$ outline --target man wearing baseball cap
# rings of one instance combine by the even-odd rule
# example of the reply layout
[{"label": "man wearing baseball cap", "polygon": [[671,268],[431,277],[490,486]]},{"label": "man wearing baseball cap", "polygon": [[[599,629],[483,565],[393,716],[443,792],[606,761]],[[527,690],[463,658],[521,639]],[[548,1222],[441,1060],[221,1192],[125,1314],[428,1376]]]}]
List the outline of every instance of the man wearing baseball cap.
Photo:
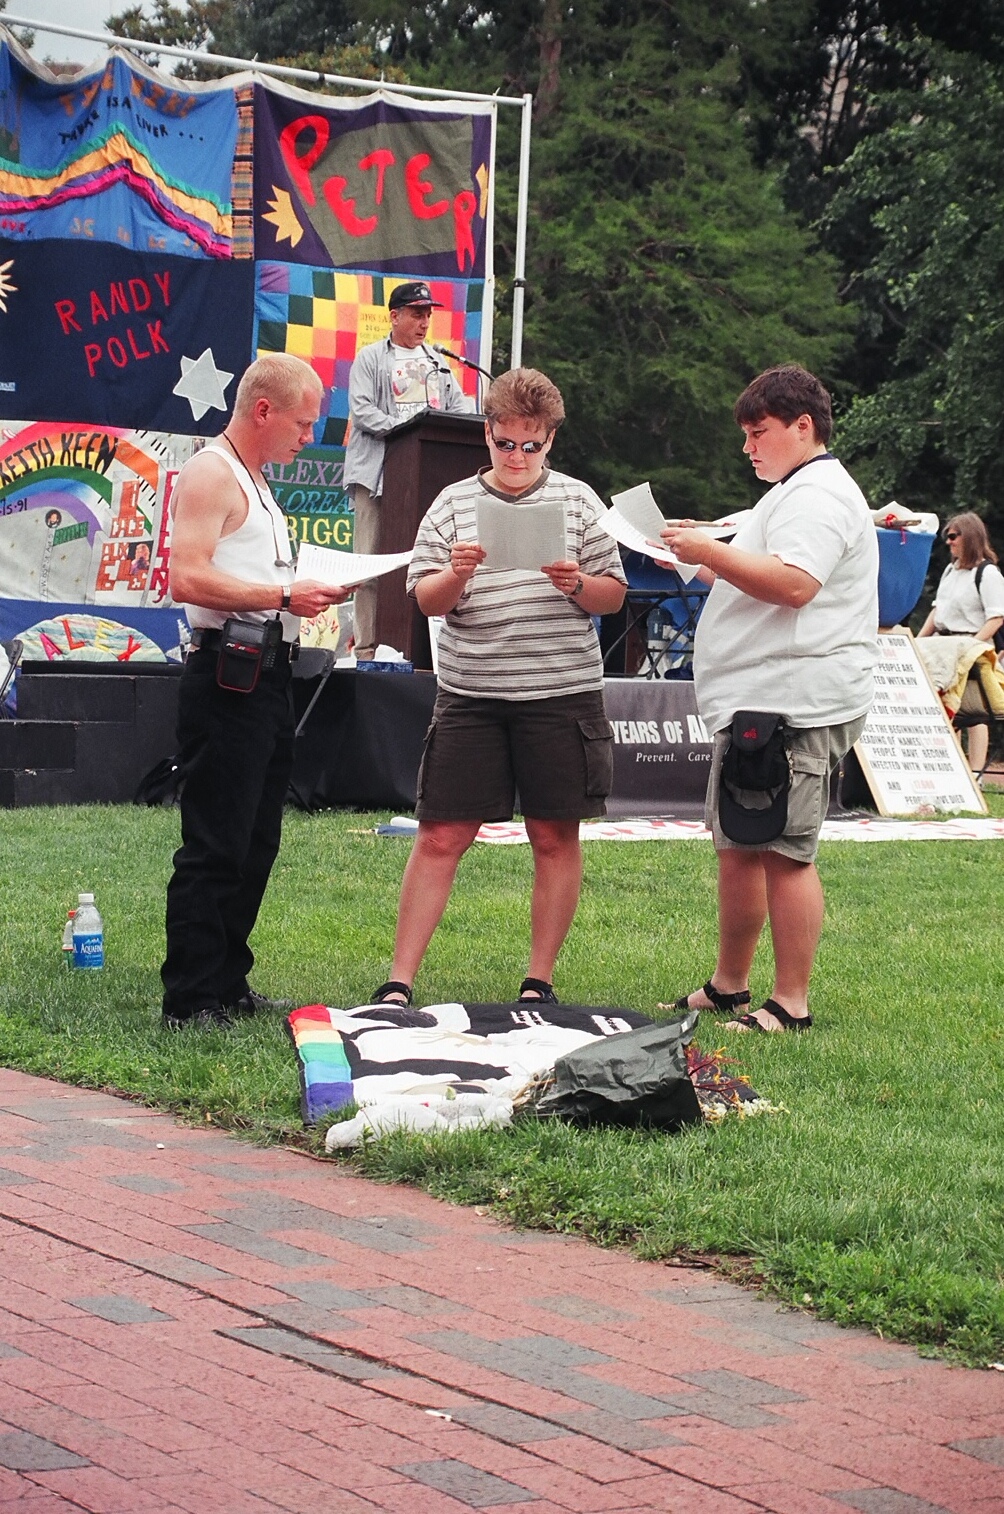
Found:
[{"label": "man wearing baseball cap", "polygon": [[[389,336],[358,351],[349,378],[349,412],[351,427],[346,452],[344,478],[354,512],[353,549],[360,554],[378,551],[384,459],[387,435],[426,408],[460,413],[471,408],[447,365],[425,343],[433,307],[442,308],[433,298],[428,284],[420,280],[398,283],[387,300],[391,326]],[[361,585],[354,598],[356,660],[372,659],[375,648],[376,582]]]}]

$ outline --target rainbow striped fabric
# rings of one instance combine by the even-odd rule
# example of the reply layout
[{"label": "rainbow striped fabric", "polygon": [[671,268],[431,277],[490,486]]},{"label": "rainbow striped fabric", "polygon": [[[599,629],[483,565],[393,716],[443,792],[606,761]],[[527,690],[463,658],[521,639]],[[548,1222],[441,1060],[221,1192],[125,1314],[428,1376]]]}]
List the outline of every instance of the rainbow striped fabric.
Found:
[{"label": "rainbow striped fabric", "polygon": [[352,1102],[354,1096],[350,1066],[342,1036],[332,1025],[329,1011],[325,1006],[313,1005],[297,1009],[287,1017],[287,1028],[296,1050],[299,1069],[302,1117],[306,1124],[313,1124],[323,1113],[335,1111]]}]

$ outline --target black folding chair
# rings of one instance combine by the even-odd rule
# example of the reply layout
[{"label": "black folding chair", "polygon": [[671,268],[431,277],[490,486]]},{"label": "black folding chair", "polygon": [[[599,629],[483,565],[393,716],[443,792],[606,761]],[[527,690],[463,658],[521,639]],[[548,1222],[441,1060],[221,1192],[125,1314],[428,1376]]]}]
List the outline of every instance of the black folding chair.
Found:
[{"label": "black folding chair", "polygon": [[[662,567],[645,554],[625,550],[622,557],[628,588],[622,613],[625,618],[624,629],[604,648],[604,664],[609,666],[619,652],[621,659],[634,631],[641,632],[642,661],[638,676],[649,678],[672,676],[677,668],[685,668],[692,657],[696,626],[709,591],[706,585],[696,580],[686,583],[675,570]],[[657,636],[649,635],[650,617],[655,609],[661,609]]]}]

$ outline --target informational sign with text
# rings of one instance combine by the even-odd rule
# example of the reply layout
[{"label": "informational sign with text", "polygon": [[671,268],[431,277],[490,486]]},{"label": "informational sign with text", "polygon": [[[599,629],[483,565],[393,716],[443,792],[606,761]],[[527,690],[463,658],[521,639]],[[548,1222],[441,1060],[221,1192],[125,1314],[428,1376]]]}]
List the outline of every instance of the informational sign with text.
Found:
[{"label": "informational sign with text", "polygon": [[875,697],[864,732],[854,749],[881,815],[925,814],[956,811],[986,813],[986,805],[939,698],[909,634],[884,634],[879,637],[880,659],[875,671]]}]

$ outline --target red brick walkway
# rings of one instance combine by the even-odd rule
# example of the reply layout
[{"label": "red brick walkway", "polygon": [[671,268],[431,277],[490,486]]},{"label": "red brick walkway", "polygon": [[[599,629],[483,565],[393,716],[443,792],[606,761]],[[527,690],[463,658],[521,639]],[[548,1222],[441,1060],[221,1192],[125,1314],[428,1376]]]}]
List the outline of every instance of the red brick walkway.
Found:
[{"label": "red brick walkway", "polygon": [[449,1207],[411,1189],[379,1186],[292,1152],[259,1149],[107,1096],[0,1071],[0,1510],[31,1514],[60,1510],[210,1514],[462,1514],[466,1511],[671,1511],[675,1514],[848,1514],[1004,1514],[1004,1374],[970,1372],[920,1360],[912,1350],[778,1309],[702,1272],[633,1260],[574,1240],[513,1232],[470,1210]]}]

